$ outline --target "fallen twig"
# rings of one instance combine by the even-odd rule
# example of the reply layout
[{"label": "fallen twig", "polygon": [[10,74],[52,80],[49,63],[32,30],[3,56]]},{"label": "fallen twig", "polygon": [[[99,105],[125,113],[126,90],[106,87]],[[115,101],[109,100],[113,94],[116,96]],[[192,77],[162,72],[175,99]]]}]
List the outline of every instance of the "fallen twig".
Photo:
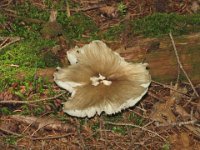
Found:
[{"label": "fallen twig", "polygon": [[152,80],[152,84],[153,83],[163,86],[165,88],[167,88],[173,91],[183,95],[187,97],[187,98],[191,98],[191,96],[187,94],[177,90],[173,88],[172,87],[162,83]]},{"label": "fallen twig", "polygon": [[180,68],[183,72],[190,84],[193,90],[197,97],[199,97],[199,95],[191,81],[184,68],[183,67],[183,66],[178,55],[177,49],[176,48],[174,40],[172,35],[170,31],[169,36],[170,36],[173,47],[173,49],[174,49],[178,64]]},{"label": "fallen twig", "polygon": [[167,140],[163,137],[157,133],[151,130],[147,129],[144,127],[139,126],[134,124],[126,123],[117,123],[106,121],[105,124],[108,124],[120,126],[129,126],[138,128],[144,130],[142,131],[146,131],[155,135],[162,139],[163,141],[167,142]]},{"label": "fallen twig", "polygon": [[43,128],[47,130],[52,130],[68,132],[72,130],[74,130],[74,128],[71,124],[67,124],[57,120],[50,118],[44,117],[46,118],[41,118],[37,119],[39,118],[32,116],[13,115],[9,116],[9,118],[14,120],[18,122],[24,123],[30,125],[39,129]]},{"label": "fallen twig", "polygon": [[44,137],[32,138],[29,139],[33,140],[46,140],[57,139],[64,138],[68,136],[75,134],[73,133],[68,133],[68,134],[57,136],[50,136]]},{"label": "fallen twig", "polygon": [[38,100],[34,100],[20,101],[11,100],[7,101],[6,100],[0,101],[0,104],[28,104],[40,102],[51,100],[55,99],[65,94],[67,92],[65,91],[53,97],[40,99]]},{"label": "fallen twig", "polygon": [[28,128],[32,126],[36,121],[43,117],[49,113],[51,112],[48,112],[44,114],[40,116],[40,117],[35,120],[35,122],[33,122],[28,125],[23,131],[22,133],[25,133],[26,130],[28,130]]},{"label": "fallen twig", "polygon": [[19,37],[0,37],[0,40],[4,40],[0,45],[0,50],[6,47],[7,46],[12,44],[16,42],[21,40],[21,38]]},{"label": "fallen twig", "polygon": [[165,99],[158,96],[154,93],[150,91],[148,91],[148,95],[149,95],[154,98],[162,102],[163,102],[167,101]]},{"label": "fallen twig", "polygon": [[7,134],[14,135],[15,136],[22,137],[23,135],[16,133],[6,129],[4,129],[0,127],[0,130]]},{"label": "fallen twig", "polygon": [[169,126],[179,126],[186,125],[197,124],[200,122],[196,120],[190,120],[192,121],[178,122],[173,123],[161,124],[157,123],[156,126],[160,127]]},{"label": "fallen twig", "polygon": [[96,5],[84,8],[75,9],[71,9],[71,11],[79,12],[80,11],[88,11],[100,8],[106,6],[104,4],[102,5]]}]

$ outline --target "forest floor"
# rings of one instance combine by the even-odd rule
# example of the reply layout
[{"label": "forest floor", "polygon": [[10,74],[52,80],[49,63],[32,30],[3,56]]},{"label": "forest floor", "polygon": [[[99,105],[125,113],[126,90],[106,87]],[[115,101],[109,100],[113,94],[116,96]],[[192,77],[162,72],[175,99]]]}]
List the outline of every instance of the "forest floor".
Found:
[{"label": "forest floor", "polygon": [[[176,76],[171,81],[167,80],[159,81],[154,78],[148,92],[142,100],[135,106],[114,115],[108,116],[104,114],[90,119],[86,118],[78,118],[69,116],[62,111],[62,102],[66,101],[70,94],[59,88],[53,81],[53,73],[57,66],[68,66],[65,58],[66,51],[76,45],[81,46],[93,40],[102,40],[113,49],[133,47],[133,39],[144,38],[161,38],[169,36],[170,31],[176,37],[200,32],[200,4],[199,0],[179,0],[175,1],[169,0],[109,0],[111,1],[97,0],[92,1],[84,0],[47,0],[43,1],[35,0],[1,0],[0,3],[0,149],[31,149],[35,150],[42,149],[61,150],[68,149],[72,150],[83,149],[101,149],[126,150],[130,149],[189,150],[200,150],[200,86],[199,81],[192,83],[188,80],[183,79]],[[48,20],[54,17],[50,10],[56,10],[58,14],[53,23]],[[137,61],[143,62],[144,58]],[[179,72],[184,76],[184,72]]]}]

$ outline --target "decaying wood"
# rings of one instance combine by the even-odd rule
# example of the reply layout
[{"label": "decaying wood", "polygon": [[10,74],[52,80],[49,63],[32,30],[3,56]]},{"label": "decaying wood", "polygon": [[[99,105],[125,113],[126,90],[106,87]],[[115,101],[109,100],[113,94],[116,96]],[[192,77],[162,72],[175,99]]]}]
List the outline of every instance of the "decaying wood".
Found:
[{"label": "decaying wood", "polygon": [[182,70],[182,71],[190,84],[193,90],[195,95],[198,97],[199,97],[199,95],[194,86],[189,77],[187,73],[183,67],[183,66],[180,60],[176,47],[173,37],[171,33],[171,31],[169,35],[172,42],[173,48],[174,49],[177,60],[178,66],[178,73],[177,82],[179,80],[180,74],[180,70]]},{"label": "decaying wood", "polygon": [[68,124],[65,123],[65,124],[57,120],[50,118],[45,117],[43,118],[39,118],[32,116],[13,115],[11,115],[10,118],[11,119],[21,123],[26,123],[24,124],[30,125],[39,129],[43,128],[44,129],[48,130],[65,131],[66,133],[74,130],[75,129],[72,125]]},{"label": "decaying wood", "polygon": [[[139,37],[137,38],[132,40],[132,45],[134,46],[124,49],[119,49],[117,50],[126,60],[134,62],[141,62],[143,61],[149,63],[150,72],[152,76],[153,79],[158,81],[167,82],[175,80],[177,77],[178,70],[177,67],[177,61],[176,57],[174,53],[173,46],[169,37],[161,38],[145,38]],[[200,62],[200,33],[196,33],[198,34],[185,35],[185,36],[174,37],[174,41],[175,41],[180,60],[183,65],[183,67],[188,74],[188,75],[194,83],[199,83],[200,81],[200,66],[199,68]],[[181,78],[185,78],[183,73],[182,75],[181,73]]]},{"label": "decaying wood", "polygon": [[[125,49],[119,48],[119,44],[108,44],[111,48],[116,49],[116,51],[128,61],[133,62],[145,62],[149,63],[149,68],[151,76],[152,74],[152,79],[161,82],[165,82],[167,83],[176,80],[178,72],[177,65],[177,61],[170,38],[171,37],[167,36],[163,38],[148,38],[138,37],[132,40],[131,46]],[[179,54],[180,60],[184,68],[191,80],[194,84],[200,83],[200,66],[199,68],[200,62],[200,33],[195,34],[187,35],[184,36],[174,37],[174,40],[176,44],[177,50]],[[38,75],[45,76],[47,75],[51,80],[53,76],[54,69],[46,69],[45,70],[41,69],[38,71]],[[184,74],[181,74],[181,79],[184,79],[186,81]]]}]

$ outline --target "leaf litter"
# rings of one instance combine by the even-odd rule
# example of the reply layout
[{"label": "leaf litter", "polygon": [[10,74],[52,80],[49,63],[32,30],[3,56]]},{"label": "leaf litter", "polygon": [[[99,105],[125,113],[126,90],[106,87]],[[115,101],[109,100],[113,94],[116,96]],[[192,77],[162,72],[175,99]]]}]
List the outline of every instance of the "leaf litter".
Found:
[{"label": "leaf litter", "polygon": [[[186,122],[200,120],[200,103],[198,98],[191,101],[182,94],[172,91],[169,89],[153,83],[150,89],[165,101],[158,100],[154,97],[147,95],[145,99],[136,107],[123,112],[120,117],[118,116],[106,116],[96,117],[90,120],[73,118],[66,115],[59,111],[61,108],[61,102],[67,99],[68,95],[64,95],[55,99],[51,102],[46,101],[42,104],[45,105],[45,110],[38,116],[28,112],[39,107],[41,104],[29,104],[22,108],[21,106],[15,105],[9,108],[20,112],[25,109],[29,116],[24,116],[20,114],[13,114],[7,110],[1,108],[0,134],[4,138],[0,138],[0,146],[7,149],[18,148],[25,149],[28,147],[34,149],[39,149],[43,148],[48,149],[128,149],[159,149],[163,147],[167,147],[167,149],[189,149],[200,149],[200,145],[199,141],[200,137],[200,130],[198,122],[196,122],[189,124]],[[190,10],[194,11],[198,11],[198,3],[186,4],[178,5],[178,2],[171,3],[170,7],[154,8],[154,0],[143,0],[141,3],[125,1],[125,5],[127,3],[135,7],[129,7],[128,10],[132,15],[131,17],[139,16],[141,17],[152,13],[152,10],[157,9],[165,12],[174,11],[182,14],[186,13]],[[88,15],[96,22],[99,27],[107,25],[114,25],[119,22],[120,18],[118,12],[115,1],[110,1],[110,3],[100,7],[98,11],[94,10],[91,10],[84,12]],[[8,90],[4,92],[0,93],[0,100],[21,100],[22,98],[19,94],[26,94],[30,96],[34,95],[45,98],[50,96],[45,91],[38,95],[34,91],[33,84],[29,90],[23,85],[19,86],[13,85],[13,88],[19,87],[19,93],[14,93]],[[140,129],[128,126],[124,128],[113,125],[106,125],[105,120],[114,119],[113,122],[121,122],[125,124],[136,123],[138,120],[142,122],[142,127],[152,131],[167,139],[169,143],[165,143],[152,134]],[[190,89],[186,86],[187,84],[182,83],[182,87],[178,85],[172,86],[171,88],[191,96]],[[14,132],[22,137],[17,139],[15,144],[9,144],[12,138],[8,135],[15,136]],[[38,72],[43,76],[51,76],[52,70],[43,70]],[[45,8],[44,4],[37,1],[32,1],[32,3],[43,8]],[[82,7],[86,6],[89,2],[84,0],[80,3]],[[51,90],[58,91],[58,88],[54,86]],[[132,118],[129,117],[132,112],[136,116]],[[98,1],[94,1],[97,5],[102,3]],[[39,84],[36,88],[38,92],[40,89]],[[80,1],[75,0],[76,3]]]}]

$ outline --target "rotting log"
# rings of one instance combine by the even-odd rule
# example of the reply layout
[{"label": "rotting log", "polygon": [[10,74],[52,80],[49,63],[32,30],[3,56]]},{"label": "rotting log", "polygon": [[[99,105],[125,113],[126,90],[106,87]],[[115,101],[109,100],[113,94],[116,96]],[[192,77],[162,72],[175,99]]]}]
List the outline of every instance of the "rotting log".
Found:
[{"label": "rotting log", "polygon": [[[135,62],[147,62],[149,65],[150,72],[152,76],[152,79],[158,81],[167,83],[176,79],[178,74],[178,65],[174,50],[169,35],[168,37],[160,38],[144,38],[140,37],[132,40],[132,45],[134,46],[124,49],[119,49],[117,50],[120,54],[122,56],[128,61]],[[182,36],[174,37],[174,39],[181,63],[182,63],[183,67],[192,81],[192,82],[197,83],[195,84],[200,83],[200,33],[196,33],[194,34],[186,35]],[[186,79],[183,73],[181,71],[180,78],[185,81],[186,81]]]},{"label": "rotting log", "polygon": [[[161,82],[168,83],[177,79],[178,71],[178,65],[174,50],[169,36],[162,38],[150,38],[138,37],[133,39],[131,44],[132,46],[125,49],[123,48],[119,48],[120,43],[108,44],[111,48],[116,49],[116,51],[128,61],[133,62],[147,62],[149,65],[150,74],[152,75],[152,79]],[[194,84],[200,83],[200,33],[193,34],[181,36],[174,36],[174,40],[176,45],[179,56],[184,68],[191,80]],[[41,69],[38,70],[38,75],[44,77],[48,77],[52,80],[54,69],[50,68],[45,70]],[[181,72],[180,76],[182,80],[187,81],[183,73]]]}]

